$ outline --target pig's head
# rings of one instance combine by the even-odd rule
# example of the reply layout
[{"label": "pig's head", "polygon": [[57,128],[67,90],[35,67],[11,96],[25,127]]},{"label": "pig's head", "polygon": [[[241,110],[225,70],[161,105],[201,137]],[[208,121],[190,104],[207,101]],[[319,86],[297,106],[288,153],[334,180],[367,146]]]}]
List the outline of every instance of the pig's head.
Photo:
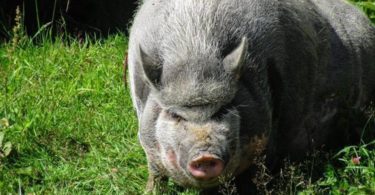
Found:
[{"label": "pig's head", "polygon": [[213,56],[196,57],[175,63],[183,63],[177,65],[165,64],[156,67],[153,60],[140,47],[139,54],[142,60],[144,78],[152,90],[152,95],[156,100],[160,108],[160,113],[156,119],[155,136],[158,143],[161,161],[168,175],[181,185],[207,188],[218,184],[220,176],[232,175],[239,170],[242,152],[240,145],[240,116],[239,107],[244,106],[242,101],[238,100],[239,80],[246,56],[247,50],[247,39],[243,38],[240,44],[225,56],[221,57]]}]

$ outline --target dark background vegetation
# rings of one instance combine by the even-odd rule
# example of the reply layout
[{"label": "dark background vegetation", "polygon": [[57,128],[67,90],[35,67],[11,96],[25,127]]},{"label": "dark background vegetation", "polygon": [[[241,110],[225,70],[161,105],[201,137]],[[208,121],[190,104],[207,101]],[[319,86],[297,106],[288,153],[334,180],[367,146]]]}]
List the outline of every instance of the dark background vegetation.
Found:
[{"label": "dark background vegetation", "polygon": [[137,6],[137,0],[0,0],[0,35],[1,39],[9,39],[12,26],[14,26],[14,20],[17,6],[19,6],[24,19],[24,25],[28,34],[30,35],[34,34],[45,24],[52,26],[54,33],[64,32],[68,32],[74,35],[82,34],[101,35],[107,36],[106,35],[120,31],[126,33],[129,26],[129,22]]},{"label": "dark background vegetation", "polygon": [[[17,6],[19,6],[23,19],[22,23],[28,35],[32,35],[38,32],[43,26],[52,27],[52,33],[59,34],[68,32],[72,36],[90,35],[104,37],[113,33],[122,32],[126,34],[133,16],[138,4],[138,0],[0,0],[0,40],[8,40],[11,36],[11,30],[14,25],[14,21]],[[375,9],[374,0],[348,0],[355,4],[361,8],[370,18],[375,23]]]}]

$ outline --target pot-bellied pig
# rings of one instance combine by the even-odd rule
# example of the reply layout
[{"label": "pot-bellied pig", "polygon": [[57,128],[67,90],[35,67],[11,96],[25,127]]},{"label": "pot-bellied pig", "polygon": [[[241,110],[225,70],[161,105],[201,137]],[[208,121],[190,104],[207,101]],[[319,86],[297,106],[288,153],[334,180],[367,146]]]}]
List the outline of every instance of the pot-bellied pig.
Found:
[{"label": "pot-bellied pig", "polygon": [[341,0],[146,0],[140,6],[131,29],[128,52],[131,94],[139,121],[139,139],[147,155],[149,171],[148,191],[153,190],[161,178],[171,178],[180,185],[204,189],[219,185],[220,176],[237,176],[247,170],[257,156],[265,154],[270,161],[277,161],[280,157],[288,155],[292,158],[299,158],[312,148],[318,148],[323,145],[327,147],[344,139],[333,138],[338,114],[345,112],[359,112],[375,98],[375,29],[367,17],[351,5]]}]

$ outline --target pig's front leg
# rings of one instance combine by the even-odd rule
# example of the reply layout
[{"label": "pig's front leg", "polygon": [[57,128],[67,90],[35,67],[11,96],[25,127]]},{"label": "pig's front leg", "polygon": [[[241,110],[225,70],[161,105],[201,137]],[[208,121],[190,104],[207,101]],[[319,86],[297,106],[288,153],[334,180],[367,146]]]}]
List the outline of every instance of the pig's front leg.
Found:
[{"label": "pig's front leg", "polygon": [[157,176],[150,173],[148,177],[148,179],[145,192],[147,194],[162,194],[166,193],[168,186],[168,178],[163,176]]},{"label": "pig's front leg", "polygon": [[150,145],[146,145],[145,149],[148,165],[148,180],[146,185],[145,194],[154,194],[158,195],[161,194],[165,194],[166,191],[168,186],[168,178],[165,174],[165,170],[160,160],[159,154],[158,150],[153,148],[151,149]]},{"label": "pig's front leg", "polygon": [[167,177],[162,174],[161,174],[160,170],[158,170],[156,166],[151,163],[149,163],[149,173],[148,180],[146,185],[145,194],[164,194],[167,192],[168,184],[168,177]]}]

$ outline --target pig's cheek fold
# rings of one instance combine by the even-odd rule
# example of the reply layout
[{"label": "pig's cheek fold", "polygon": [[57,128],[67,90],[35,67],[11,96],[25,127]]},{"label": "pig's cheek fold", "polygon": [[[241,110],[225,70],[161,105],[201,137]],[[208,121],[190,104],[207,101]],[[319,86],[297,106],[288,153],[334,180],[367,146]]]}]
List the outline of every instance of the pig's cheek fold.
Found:
[{"label": "pig's cheek fold", "polygon": [[175,153],[173,149],[168,149],[167,151],[166,158],[167,156],[167,160],[176,170],[178,167],[177,162],[177,158]]}]

